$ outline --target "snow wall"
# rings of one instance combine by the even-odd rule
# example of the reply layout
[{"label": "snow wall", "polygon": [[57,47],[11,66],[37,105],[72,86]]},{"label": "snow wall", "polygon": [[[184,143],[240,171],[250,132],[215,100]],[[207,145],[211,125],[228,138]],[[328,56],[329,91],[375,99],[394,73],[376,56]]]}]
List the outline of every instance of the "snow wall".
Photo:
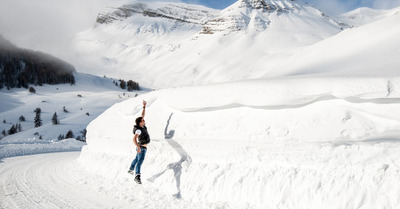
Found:
[{"label": "snow wall", "polygon": [[[83,147],[79,162],[91,172],[109,179],[116,184],[135,184],[127,172],[136,152],[134,147],[132,129],[135,118],[141,115],[143,99],[148,101],[145,120],[152,140],[142,167],[142,177],[143,185],[179,199],[196,202],[226,203],[237,208],[395,208],[400,206],[400,78],[320,78],[294,77],[289,78],[247,81],[196,87],[177,88],[155,91],[114,105],[87,126],[87,146]],[[130,195],[141,196],[140,191]]]}]

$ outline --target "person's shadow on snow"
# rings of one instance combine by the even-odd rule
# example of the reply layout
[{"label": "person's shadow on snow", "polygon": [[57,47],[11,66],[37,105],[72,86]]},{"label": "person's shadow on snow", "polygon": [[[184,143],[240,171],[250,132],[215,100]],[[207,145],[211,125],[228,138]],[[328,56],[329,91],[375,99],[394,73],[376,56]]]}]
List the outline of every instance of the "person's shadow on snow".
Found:
[{"label": "person's shadow on snow", "polygon": [[170,122],[170,121],[173,115],[173,113],[171,113],[168,120],[167,121],[166,127],[164,133],[165,139],[172,139],[174,135],[175,131],[176,130],[170,130],[168,133],[168,129]]},{"label": "person's shadow on snow", "polygon": [[191,158],[190,157],[186,152],[176,141],[172,139],[174,135],[175,131],[173,130],[168,131],[168,127],[173,114],[172,112],[167,122],[167,123],[164,134],[165,138],[168,143],[181,157],[179,161],[174,163],[170,163],[165,170],[161,172],[152,176],[152,177],[148,179],[150,182],[154,182],[157,178],[164,174],[167,170],[171,169],[174,171],[174,175],[178,192],[176,194],[172,195],[177,198],[181,198],[180,183],[181,176],[182,172],[182,166],[183,162],[187,161],[187,166],[189,166],[191,162]]}]

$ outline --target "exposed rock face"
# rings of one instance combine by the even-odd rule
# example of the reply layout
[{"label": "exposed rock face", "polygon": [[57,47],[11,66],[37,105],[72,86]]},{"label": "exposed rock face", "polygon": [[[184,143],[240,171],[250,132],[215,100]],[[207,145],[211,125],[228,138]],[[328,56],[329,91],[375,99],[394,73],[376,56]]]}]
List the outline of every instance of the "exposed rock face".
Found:
[{"label": "exposed rock face", "polygon": [[262,12],[272,12],[276,10],[277,8],[276,6],[270,3],[267,3],[263,0],[240,0],[240,4],[239,8],[243,7],[255,9],[260,10],[262,10]]},{"label": "exposed rock face", "polygon": [[135,14],[140,14],[144,16],[151,17],[157,17],[164,18],[179,22],[188,23],[199,24],[201,25],[206,23],[210,19],[215,18],[216,14],[211,8],[210,10],[195,8],[191,8],[190,5],[180,4],[169,4],[165,6],[157,8],[148,8],[147,4],[141,3],[131,4],[122,6],[117,8],[113,12],[109,13],[100,13],[97,18],[96,22],[102,24],[107,24],[111,23],[115,21],[122,20],[132,16]]},{"label": "exposed rock face", "polygon": [[[272,15],[281,15],[295,13],[300,13],[312,7],[300,0],[238,0],[237,2],[222,11],[218,11],[202,7],[196,7],[192,5],[175,3],[169,3],[161,5],[158,8],[153,6],[150,8],[146,3],[137,3],[126,5],[116,8],[111,12],[99,14],[96,21],[101,24],[109,24],[115,21],[121,21],[137,14],[152,18],[165,18],[180,24],[193,24],[203,27],[199,34],[211,34],[221,32],[228,34],[232,32],[246,30],[250,27],[258,31],[262,31],[266,29],[271,22],[269,17]],[[339,28],[345,28],[349,26],[343,23],[335,22]],[[335,21],[320,12],[321,18],[330,19],[333,23]],[[312,9],[319,11],[315,8]]]},{"label": "exposed rock face", "polygon": [[284,2],[279,0],[275,1],[255,0],[239,0],[234,4],[222,11],[221,16],[215,19],[208,21],[201,32],[201,33],[206,34],[210,34],[214,33],[219,32],[229,33],[233,31],[241,31],[247,29],[252,18],[253,18],[256,25],[258,31],[265,30],[270,22],[266,17],[271,14],[275,13],[279,15],[284,12],[289,13],[287,12],[293,11],[293,7],[291,8],[286,4],[279,4],[276,2]]},{"label": "exposed rock face", "polygon": [[214,19],[207,21],[201,32],[203,34],[211,34],[221,32],[227,34],[231,32],[247,30],[250,28],[257,31],[263,31],[272,23],[271,18],[273,16],[290,15],[292,14],[309,13],[305,15],[310,15],[310,13],[319,14],[320,18],[331,22],[339,28],[349,28],[347,24],[335,21],[321,12],[317,9],[310,6],[306,3],[300,0],[238,0],[237,2],[222,11],[220,16]]}]

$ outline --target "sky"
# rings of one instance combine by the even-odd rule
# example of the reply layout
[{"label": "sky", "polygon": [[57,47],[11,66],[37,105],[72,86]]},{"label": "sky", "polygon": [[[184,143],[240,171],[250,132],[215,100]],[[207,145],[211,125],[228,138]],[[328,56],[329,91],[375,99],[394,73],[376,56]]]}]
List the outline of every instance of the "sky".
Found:
[{"label": "sky", "polygon": [[[330,13],[341,13],[355,9],[361,7],[367,7],[379,9],[387,9],[395,7],[400,5],[400,0],[303,0],[313,5]],[[213,0],[184,0],[184,2],[193,3],[204,5],[213,8],[220,9],[224,9],[238,0],[217,0],[219,1]]]},{"label": "sky", "polygon": [[[0,0],[0,32],[4,37],[20,47],[43,51],[65,59],[68,61],[70,42],[76,33],[90,28],[94,25],[97,14],[108,6],[113,6],[120,5],[121,2],[133,0],[28,0]],[[329,15],[335,15],[361,7],[365,6],[377,9],[387,9],[400,6],[400,0],[305,0]],[[237,1],[235,0],[156,0],[159,1],[180,1],[188,3],[200,4],[209,7],[219,9],[223,9]]]},{"label": "sky", "polygon": [[[338,14],[352,10],[361,7],[368,7],[378,9],[388,9],[400,6],[400,0],[303,0],[332,15]],[[204,5],[209,7],[219,9],[224,9],[238,0],[217,0],[219,1],[213,0],[184,0],[184,2]]]}]

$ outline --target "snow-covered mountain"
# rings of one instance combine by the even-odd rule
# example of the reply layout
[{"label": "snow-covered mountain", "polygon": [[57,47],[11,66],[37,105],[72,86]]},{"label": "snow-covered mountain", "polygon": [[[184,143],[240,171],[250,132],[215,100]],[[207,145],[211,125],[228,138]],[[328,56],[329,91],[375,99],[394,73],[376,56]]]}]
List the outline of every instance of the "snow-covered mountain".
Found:
[{"label": "snow-covered mountain", "polygon": [[397,27],[397,23],[400,22],[400,13],[395,15],[389,15],[385,18],[354,28],[346,30],[335,36],[331,37],[312,45],[304,47],[292,55],[287,57],[285,61],[274,67],[265,75],[269,77],[280,76],[312,74],[319,74],[339,76],[349,76],[347,75],[360,76],[391,77],[400,75],[399,67],[400,61],[398,58],[400,47],[400,27]]},{"label": "snow-covered mountain", "polygon": [[[156,3],[152,2],[150,7],[147,3],[139,3],[127,4],[117,8],[110,8],[110,11],[101,13],[98,16],[96,22],[102,24],[108,24],[112,23],[116,21],[121,21],[137,14],[142,15],[148,17],[159,17],[172,20],[177,23],[176,27],[180,27],[179,23],[182,24],[186,23],[190,24],[203,25],[207,21],[217,16],[219,11],[212,9],[194,5],[190,5],[179,3]],[[142,31],[145,32],[151,32],[149,31]]]},{"label": "snow-covered mountain", "polygon": [[289,0],[241,0],[221,11],[210,9],[204,7],[179,3],[153,2],[145,2],[122,6],[100,14],[97,19],[97,24],[92,28],[79,34],[76,38],[76,47],[81,57],[95,65],[96,72],[89,73],[112,75],[117,74],[132,78],[145,85],[157,88],[174,86],[195,85],[237,80],[258,78],[267,72],[268,68],[283,61],[294,50],[320,41],[337,34],[348,26],[324,15],[321,11],[308,5],[300,0],[293,1]]},{"label": "snow-covered mountain", "polygon": [[359,8],[349,12],[339,15],[338,19],[347,23],[353,26],[359,26],[363,25],[388,17],[395,15],[398,15],[400,12],[400,7],[392,9],[386,10],[380,10],[363,7],[364,8]]},{"label": "snow-covered mountain", "polygon": [[308,5],[301,0],[291,1],[293,0],[240,0],[222,11],[218,18],[208,21],[204,27],[202,33],[211,34],[211,33],[220,32],[227,34],[233,31],[260,32],[264,31],[269,28],[272,30],[281,29],[280,35],[287,35],[284,33],[297,31],[299,33],[310,32],[314,35],[320,35],[321,32],[328,36],[334,34],[340,27],[347,28],[348,26],[344,23],[340,23],[327,16],[317,9]]}]

